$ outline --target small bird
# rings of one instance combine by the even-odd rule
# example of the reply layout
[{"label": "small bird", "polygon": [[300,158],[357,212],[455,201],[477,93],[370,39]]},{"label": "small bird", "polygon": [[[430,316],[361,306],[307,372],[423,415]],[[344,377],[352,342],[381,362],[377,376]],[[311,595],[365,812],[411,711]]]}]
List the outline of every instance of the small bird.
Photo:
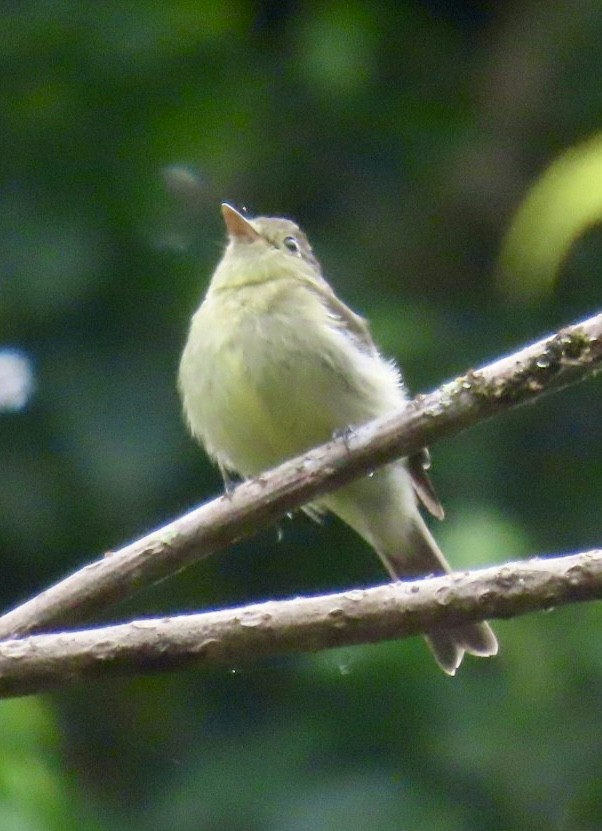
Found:
[{"label": "small bird", "polygon": [[[192,318],[189,334],[180,362],[178,384],[189,429],[226,477],[229,471],[249,478],[331,439],[333,435],[405,407],[408,399],[398,367],[380,354],[371,337],[367,322],[338,298],[325,278],[304,232],[289,219],[266,217],[249,218],[225,202],[221,207],[229,240],[202,303]],[[321,497],[308,513],[332,512],[358,533],[374,549],[393,580],[448,573],[450,568],[419,512],[419,501],[440,520],[444,514],[428,476],[429,457],[426,449]],[[454,675],[466,652],[483,657],[497,654],[498,643],[488,623],[469,623],[430,631],[425,637],[439,666],[449,675]]]}]

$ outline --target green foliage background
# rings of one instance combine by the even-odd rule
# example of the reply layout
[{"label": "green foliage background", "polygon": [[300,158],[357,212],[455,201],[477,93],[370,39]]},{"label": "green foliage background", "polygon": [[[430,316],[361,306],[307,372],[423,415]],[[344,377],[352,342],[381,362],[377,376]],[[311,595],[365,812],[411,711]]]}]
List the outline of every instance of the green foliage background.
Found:
[{"label": "green foliage background", "polygon": [[[339,294],[371,320],[376,339],[403,364],[411,389],[420,391],[600,307],[600,237],[594,228],[574,246],[555,284],[536,299],[496,277],[496,261],[506,229],[530,186],[560,152],[598,132],[602,107],[602,6],[594,2],[418,2],[186,0],[5,0],[0,9],[0,349],[17,349],[31,361],[36,390],[25,408],[0,414],[0,592],[6,609],[82,564],[219,492],[219,477],[185,434],[173,381],[188,322],[224,239],[217,205],[225,198],[254,212],[290,215],[302,223]],[[419,639],[232,668],[95,684],[46,697],[0,702],[0,828],[4,831],[105,830],[246,831],[545,829],[588,831],[602,827],[602,614],[592,604],[497,624],[502,654],[491,661],[467,660],[455,680],[441,675]],[[434,532],[458,568],[599,545],[602,491],[600,383],[594,381],[435,447],[433,474],[449,518]],[[319,528],[301,518],[242,543],[108,613],[110,619],[220,606],[383,581],[376,559],[351,532],[332,521]],[[179,204],[161,184],[165,169],[176,164],[201,173],[204,188],[193,206]]]}]

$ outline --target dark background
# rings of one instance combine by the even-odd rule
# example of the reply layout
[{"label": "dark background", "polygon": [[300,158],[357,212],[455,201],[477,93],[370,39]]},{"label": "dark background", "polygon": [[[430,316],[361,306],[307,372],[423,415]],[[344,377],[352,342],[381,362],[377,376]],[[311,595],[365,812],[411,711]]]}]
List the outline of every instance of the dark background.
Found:
[{"label": "dark background", "polygon": [[[289,2],[106,0],[5,1],[0,8],[0,374],[4,372],[0,419],[0,593],[7,609],[65,574],[220,492],[220,478],[185,433],[174,382],[189,319],[219,256],[224,235],[218,205],[225,198],[256,213],[289,215],[304,225],[336,291],[369,319],[382,350],[398,358],[415,393],[590,313],[599,306],[602,241],[594,228],[532,298],[496,278],[496,261],[512,217],[533,184],[559,153],[598,133],[602,108],[602,5],[592,2]],[[602,827],[602,665],[600,608],[592,604],[496,623],[502,650],[496,660],[467,659],[455,680],[440,674],[420,639],[234,667],[85,685],[57,695],[0,702],[0,827],[5,831],[164,831],[378,831],[550,829],[593,831]],[[433,475],[448,516],[434,531],[454,566],[465,567],[599,546],[602,491],[599,380],[565,392],[434,447]],[[221,553],[107,613],[107,619],[208,608],[384,581],[377,558],[348,529],[331,520],[321,527],[300,516],[275,529]],[[187,200],[165,187],[166,168],[196,171],[203,182]]]}]

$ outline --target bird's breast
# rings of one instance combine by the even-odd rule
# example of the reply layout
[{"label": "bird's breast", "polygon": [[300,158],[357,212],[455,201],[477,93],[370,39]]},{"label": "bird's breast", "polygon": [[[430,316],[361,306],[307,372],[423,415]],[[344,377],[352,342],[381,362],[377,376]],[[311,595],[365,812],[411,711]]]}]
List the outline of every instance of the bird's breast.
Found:
[{"label": "bird's breast", "polygon": [[[365,421],[377,414],[380,406],[369,386],[385,364],[362,364],[369,361],[333,322],[319,300],[308,294],[278,293],[276,285],[274,292],[237,292],[229,296],[208,298],[193,319],[190,336],[182,357],[180,379],[185,411],[193,433],[204,443],[209,453],[227,466],[246,475],[252,475],[330,439],[337,430]],[[396,396],[396,385],[389,372],[386,382]]]}]

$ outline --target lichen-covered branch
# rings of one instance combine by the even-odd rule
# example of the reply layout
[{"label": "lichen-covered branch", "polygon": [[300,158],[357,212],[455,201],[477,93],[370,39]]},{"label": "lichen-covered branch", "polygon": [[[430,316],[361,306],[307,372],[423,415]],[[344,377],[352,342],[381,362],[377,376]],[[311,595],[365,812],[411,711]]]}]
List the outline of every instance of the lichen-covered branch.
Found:
[{"label": "lichen-covered branch", "polygon": [[[354,590],[325,596],[266,602],[240,608],[160,619],[150,619],[89,630],[40,635],[0,642],[0,697],[38,693],[64,685],[111,676],[198,666],[212,662],[233,667],[278,653],[311,652],[329,648],[401,638],[459,622],[520,615],[538,609],[550,609],[564,604],[602,598],[602,550],[569,556],[510,563],[499,567],[412,582],[400,582],[363,590]],[[400,649],[400,666],[404,657]]]},{"label": "lichen-covered branch", "polygon": [[480,369],[472,370],[429,394],[417,397],[402,411],[370,423],[240,486],[231,495],[218,498],[73,574],[0,618],[0,640],[87,619],[98,610],[135,593],[140,587],[155,582],[220,549],[273,523],[287,512],[380,466],[511,408],[536,400],[540,396],[593,375],[602,366],[602,313]]}]

